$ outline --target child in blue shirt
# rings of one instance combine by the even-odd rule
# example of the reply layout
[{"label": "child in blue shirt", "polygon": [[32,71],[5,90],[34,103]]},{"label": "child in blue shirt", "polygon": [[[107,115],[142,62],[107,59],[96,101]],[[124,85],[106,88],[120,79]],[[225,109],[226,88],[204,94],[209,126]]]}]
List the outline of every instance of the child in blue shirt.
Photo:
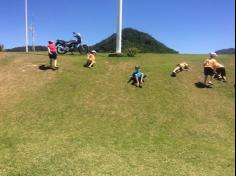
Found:
[{"label": "child in blue shirt", "polygon": [[143,84],[144,80],[144,79],[146,76],[147,75],[143,75],[145,74],[141,72],[141,68],[140,67],[136,65],[135,68],[135,70],[132,75],[131,75],[129,80],[128,83],[132,81],[133,81],[132,84],[132,85],[136,84],[136,86],[142,88],[141,84]]}]

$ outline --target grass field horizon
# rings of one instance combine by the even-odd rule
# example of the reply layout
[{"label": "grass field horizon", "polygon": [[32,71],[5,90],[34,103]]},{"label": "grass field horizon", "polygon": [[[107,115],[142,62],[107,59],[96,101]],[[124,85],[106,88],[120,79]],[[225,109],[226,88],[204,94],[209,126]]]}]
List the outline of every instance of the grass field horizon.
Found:
[{"label": "grass field horizon", "polygon": [[[56,175],[95,175],[122,175],[193,176],[233,176],[235,171],[235,87],[235,55],[220,55],[218,60],[226,66],[228,82],[214,81],[214,88],[198,88],[195,84],[203,81],[202,62],[208,55],[182,54],[139,54],[133,58],[108,58],[106,54],[98,54],[96,66],[91,69],[83,68],[87,56],[75,55],[58,56],[59,71],[38,69],[40,65],[48,64],[48,58],[47,53],[0,53],[0,176],[17,175],[41,176]],[[148,76],[142,89],[126,83],[136,64],[140,65],[142,69]],[[183,61],[188,62],[193,70],[178,74],[176,78],[169,77],[175,65]]]}]

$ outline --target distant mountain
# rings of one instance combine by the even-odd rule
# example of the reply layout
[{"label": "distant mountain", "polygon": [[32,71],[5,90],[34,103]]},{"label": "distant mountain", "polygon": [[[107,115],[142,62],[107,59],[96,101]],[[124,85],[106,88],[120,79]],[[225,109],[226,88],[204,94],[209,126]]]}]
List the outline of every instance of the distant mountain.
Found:
[{"label": "distant mountain", "polygon": [[[25,52],[25,46],[21,46],[23,47],[17,47],[9,49],[7,49],[4,51],[11,52]],[[37,45],[39,46],[35,46],[35,50],[38,51],[47,51],[48,50],[46,46],[45,46]],[[29,46],[28,49],[30,51],[32,51],[32,46]]]},{"label": "distant mountain", "polygon": [[235,54],[235,48],[227,48],[229,49],[224,49],[216,51],[217,54]]},{"label": "distant mountain", "polygon": [[[125,28],[127,29],[123,29],[122,36],[122,49],[124,50],[128,48],[135,48],[139,49],[140,52],[162,53],[179,53],[173,49],[169,48],[165,45],[162,43],[158,41],[150,35],[146,33],[130,28]],[[92,46],[91,45],[91,49],[95,49],[99,52],[108,52],[112,53],[115,52],[116,44],[116,34],[114,33],[109,37],[102,41]]]}]

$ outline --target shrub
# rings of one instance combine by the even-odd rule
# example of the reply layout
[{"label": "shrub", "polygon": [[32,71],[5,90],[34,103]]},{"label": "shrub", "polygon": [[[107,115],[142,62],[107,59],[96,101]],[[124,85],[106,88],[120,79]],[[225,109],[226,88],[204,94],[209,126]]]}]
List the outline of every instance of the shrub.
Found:
[{"label": "shrub", "polygon": [[128,48],[126,51],[127,56],[129,57],[133,57],[140,51],[136,48]]}]

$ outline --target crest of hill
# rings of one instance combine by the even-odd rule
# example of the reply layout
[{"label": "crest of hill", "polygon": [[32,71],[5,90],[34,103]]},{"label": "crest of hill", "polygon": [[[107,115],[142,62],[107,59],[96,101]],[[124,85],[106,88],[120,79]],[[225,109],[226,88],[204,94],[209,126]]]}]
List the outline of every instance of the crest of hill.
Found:
[{"label": "crest of hill", "polygon": [[226,49],[222,49],[215,52],[218,54],[235,54],[235,48],[230,48]]},{"label": "crest of hill", "polygon": [[[128,48],[137,48],[140,52],[147,53],[147,52],[152,53],[179,53],[176,51],[168,47],[162,43],[158,41],[150,35],[146,33],[130,28],[125,28],[127,29],[123,29],[122,36],[122,49],[124,50]],[[94,49],[99,52],[108,52],[112,53],[115,52],[116,44],[116,34],[114,33],[109,37],[94,45],[90,48]]]},{"label": "crest of hill", "polygon": [[[25,52],[25,46],[21,46],[19,47],[15,47],[10,49],[6,49],[5,51],[10,52]],[[36,47],[35,45],[35,50],[38,51],[47,51],[47,49],[48,51],[47,46],[45,46],[37,45]],[[33,51],[32,48],[32,46],[30,46],[28,47],[29,51]]]}]

